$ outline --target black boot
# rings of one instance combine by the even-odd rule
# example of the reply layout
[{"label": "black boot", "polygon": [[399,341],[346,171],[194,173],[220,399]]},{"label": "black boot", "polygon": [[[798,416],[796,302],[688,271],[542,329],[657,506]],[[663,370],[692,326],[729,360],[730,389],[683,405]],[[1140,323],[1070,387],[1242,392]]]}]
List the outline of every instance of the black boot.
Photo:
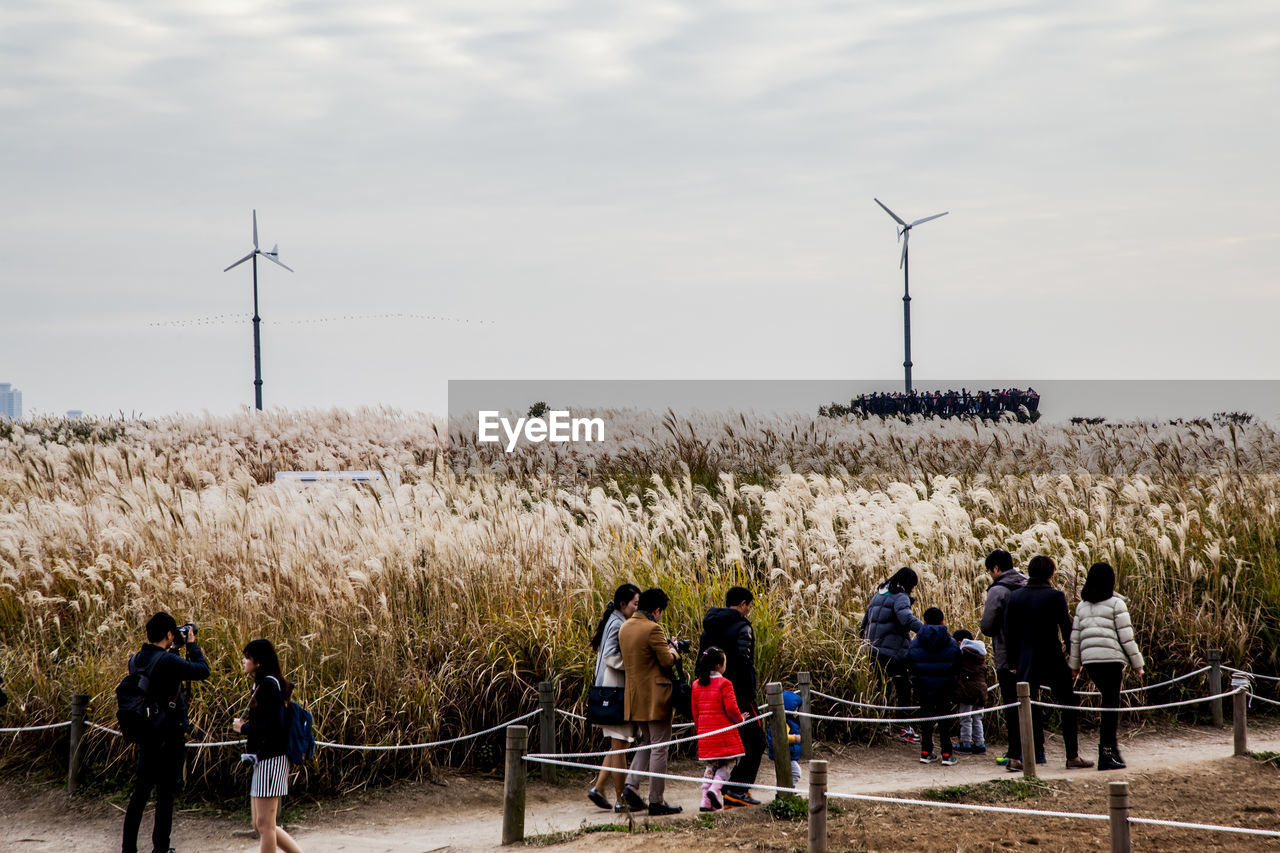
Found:
[{"label": "black boot", "polygon": [[1125,769],[1126,765],[1120,760],[1118,751],[1111,747],[1099,746],[1098,769],[1101,771],[1119,769]]}]

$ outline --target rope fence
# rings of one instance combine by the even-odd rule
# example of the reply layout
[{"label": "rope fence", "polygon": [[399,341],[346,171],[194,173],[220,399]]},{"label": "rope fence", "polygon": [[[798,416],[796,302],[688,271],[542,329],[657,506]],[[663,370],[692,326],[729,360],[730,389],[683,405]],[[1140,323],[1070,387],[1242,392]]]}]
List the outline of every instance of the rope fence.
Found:
[{"label": "rope fence", "polygon": [[919,710],[920,706],[916,705],[897,706],[876,704],[860,702],[841,698],[815,690],[811,690],[811,695],[819,697],[844,705],[856,707],[867,708],[874,710]]},{"label": "rope fence", "polygon": [[833,716],[813,714],[808,712],[798,711],[788,712],[796,716],[817,720],[848,723],[875,724],[893,723],[891,724],[933,722],[970,717],[1001,711],[1016,707],[1020,704],[1015,702],[1007,704],[978,709],[972,711],[925,717],[895,718],[869,718]]},{"label": "rope fence", "polygon": [[[1109,784],[1110,810],[1105,814],[1045,810],[827,791],[827,762],[818,760],[810,762],[809,813],[809,852],[826,852],[826,798],[984,813],[1010,814],[1035,820],[1056,819],[1109,822],[1112,853],[1131,853],[1130,830],[1131,825],[1154,826],[1280,839],[1280,831],[1257,828],[1131,817],[1128,782],[1118,781]],[[1236,676],[1230,691],[1176,702],[1118,708],[1081,708],[1031,700],[1030,684],[1018,683],[1018,702],[963,713],[911,718],[855,718],[814,714],[804,710],[785,712],[781,703],[782,685],[775,682],[765,686],[770,698],[769,713],[710,732],[622,751],[631,752],[700,740],[770,717],[776,737],[784,731],[786,715],[803,719],[876,724],[940,721],[1020,708],[1019,723],[1025,750],[1032,742],[1031,707],[1093,712],[1156,711],[1230,698],[1234,705],[1235,755],[1245,754],[1245,702],[1253,695],[1246,680]],[[598,771],[599,765],[584,760],[609,755],[612,751],[573,753],[526,753],[527,729],[517,725],[508,729],[507,771],[503,825],[503,844],[523,841],[525,795],[523,766],[527,763],[548,767],[562,767]],[[780,795],[804,793],[792,784],[788,751],[775,750],[778,785],[755,783],[750,787]],[[707,778],[636,769],[627,771],[629,776],[703,785]],[[813,695],[856,706],[871,706],[810,690],[808,673],[801,673],[802,708]],[[1207,667],[1166,682],[1173,683],[1210,671]],[[1024,762],[1024,775],[1035,777],[1034,761]]]},{"label": "rope fence", "polygon": [[541,708],[527,713],[507,722],[499,724],[481,731],[453,738],[430,742],[422,743],[395,745],[373,745],[365,746],[341,744],[316,740],[316,745],[331,748],[358,751],[396,751],[429,748],[453,744],[474,739],[504,729],[509,726],[531,718],[542,713]]},{"label": "rope fence", "polygon": [[72,726],[72,721],[65,721],[57,723],[24,727],[16,727],[0,728],[0,733],[6,734],[13,733],[20,733],[30,731],[40,731],[57,729]]},{"label": "rope fence", "polygon": [[1280,682],[1280,677],[1257,674],[1247,671],[1224,665],[1221,668],[1226,671],[1237,674],[1245,675],[1251,678],[1273,682]]},{"label": "rope fence", "polygon": [[[596,758],[621,753],[630,753],[644,751],[696,741],[709,736],[734,730],[753,724],[770,715],[766,713],[746,718],[741,722],[703,734],[629,747],[621,750],[609,750],[575,753],[530,753],[527,757],[531,759],[558,759],[568,757],[585,758],[589,757]],[[545,763],[554,763],[549,761]]]},{"label": "rope fence", "polygon": [[1243,687],[1237,687],[1229,692],[1156,705],[1144,706],[1104,707],[1089,707],[1074,705],[1063,705],[1031,700],[1033,706],[1058,710],[1102,712],[1112,713],[1163,710],[1165,709],[1213,701],[1232,696],[1247,693]]},{"label": "rope fence", "polygon": [[[767,702],[757,707],[764,712],[744,718],[742,722],[712,731],[653,743],[642,743],[622,749],[572,753],[556,751],[556,720],[563,718],[590,725],[588,717],[570,710],[555,707],[555,684],[546,681],[538,685],[539,708],[482,730],[445,739],[421,743],[357,745],[316,740],[317,748],[377,753],[427,749],[469,741],[506,729],[509,778],[513,760],[518,768],[527,763],[541,765],[544,780],[554,780],[555,767],[599,770],[599,764],[584,762],[618,753],[631,754],[690,743],[767,720],[776,739],[787,737],[786,716],[800,720],[803,746],[811,751],[812,721],[876,725],[940,722],[1017,709],[1025,754],[1032,739],[1031,708],[1097,713],[1152,712],[1213,702],[1215,724],[1221,725],[1222,701],[1231,700],[1235,756],[1247,753],[1247,706],[1253,700],[1280,707],[1280,700],[1256,695],[1253,680],[1280,681],[1278,677],[1262,676],[1221,664],[1218,651],[1210,650],[1210,665],[1165,680],[1120,691],[1131,695],[1178,683],[1209,672],[1209,695],[1165,703],[1111,708],[1059,704],[1031,699],[1030,685],[1018,683],[1018,701],[964,712],[914,717],[847,717],[812,713],[810,702],[815,697],[847,706],[886,711],[919,710],[920,706],[892,706],[861,702],[813,690],[807,671],[798,675],[801,709],[784,712],[781,683],[766,684]],[[1127,826],[1136,824],[1280,838],[1280,831],[1131,817],[1128,813],[1127,783],[1113,782],[1110,815],[1048,811],[826,791],[825,762],[815,761],[811,766],[822,765],[822,797],[895,804],[1072,819],[1112,821],[1113,851],[1116,837],[1127,837]],[[120,731],[87,719],[89,696],[78,694],[72,698],[71,720],[34,726],[0,728],[0,735],[71,729],[71,755],[68,788],[74,793],[84,732],[93,729],[121,738]],[[751,786],[781,794],[801,793],[791,783],[789,750],[775,751],[777,778],[789,784]],[[543,748],[536,753],[526,750],[528,728],[522,724],[538,716]],[[186,743],[192,750],[244,745],[245,739]],[[634,775],[702,784],[704,778],[634,771]],[[1023,756],[1023,775],[1035,777],[1035,765]],[[1221,688],[1221,671],[1231,673],[1231,690]],[[513,736],[521,731],[517,755],[513,757]],[[1079,696],[1100,695],[1096,692],[1076,691]],[[693,723],[682,723],[672,729],[690,728]],[[811,797],[817,781],[811,772]],[[1118,825],[1116,815],[1123,811],[1123,821]],[[504,813],[504,840],[508,830]]]}]

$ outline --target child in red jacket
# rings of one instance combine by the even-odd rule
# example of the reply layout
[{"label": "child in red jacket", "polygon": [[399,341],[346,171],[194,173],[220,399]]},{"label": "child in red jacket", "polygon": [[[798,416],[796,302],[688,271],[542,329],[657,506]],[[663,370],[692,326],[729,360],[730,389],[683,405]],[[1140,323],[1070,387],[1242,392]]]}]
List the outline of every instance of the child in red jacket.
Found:
[{"label": "child in red jacket", "polygon": [[698,758],[707,763],[702,786],[703,795],[700,812],[720,811],[723,807],[721,790],[737,760],[746,753],[738,730],[730,727],[743,721],[731,682],[723,676],[726,668],[726,655],[719,647],[711,646],[702,651],[695,667],[696,680],[692,687],[692,710],[698,741]]}]

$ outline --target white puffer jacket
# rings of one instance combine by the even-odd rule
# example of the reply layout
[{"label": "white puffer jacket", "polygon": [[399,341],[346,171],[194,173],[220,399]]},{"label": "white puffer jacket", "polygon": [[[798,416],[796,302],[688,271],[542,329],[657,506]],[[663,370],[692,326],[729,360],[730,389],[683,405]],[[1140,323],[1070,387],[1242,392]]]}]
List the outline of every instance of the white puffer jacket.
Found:
[{"label": "white puffer jacket", "polygon": [[1136,643],[1130,616],[1125,599],[1117,593],[1109,598],[1097,603],[1080,601],[1076,610],[1071,637],[1069,667],[1073,670],[1079,669],[1081,664],[1114,662],[1127,663],[1135,669],[1144,669],[1144,659]]}]

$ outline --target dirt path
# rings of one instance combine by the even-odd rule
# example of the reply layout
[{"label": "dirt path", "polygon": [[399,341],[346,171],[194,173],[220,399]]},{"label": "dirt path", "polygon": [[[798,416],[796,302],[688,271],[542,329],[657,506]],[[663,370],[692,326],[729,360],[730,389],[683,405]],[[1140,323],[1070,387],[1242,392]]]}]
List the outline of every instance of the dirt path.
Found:
[{"label": "dirt path", "polygon": [[[425,853],[429,851],[471,851],[496,849],[501,832],[501,780],[493,777],[451,776],[447,785],[409,784],[335,811],[310,813],[295,834],[309,853]],[[102,800],[68,802],[60,791],[31,794],[12,785],[0,785],[0,849],[17,853],[49,853],[72,850],[88,853],[111,853],[119,849],[120,809]],[[983,781],[1011,776],[993,762],[997,749],[984,757],[963,756],[957,766],[920,765],[915,747],[897,744],[870,748],[840,747],[819,752],[830,761],[830,789],[853,793],[893,793]],[[1144,778],[1182,768],[1194,776],[1197,765],[1232,755],[1231,731],[1202,728],[1160,732],[1141,730],[1131,734],[1121,746],[1130,769],[1105,774],[1105,779]],[[590,805],[584,796],[586,782],[575,781],[549,787],[531,779],[526,820],[526,835],[564,831],[615,820],[614,816]],[[232,835],[248,828],[233,820],[178,814],[173,844],[180,853],[249,853],[258,849],[254,839]],[[1104,776],[1094,771],[1066,771],[1060,739],[1050,738],[1048,750],[1049,764],[1039,768],[1045,780],[1096,780]],[[1249,749],[1280,751],[1280,723],[1251,726]],[[667,800],[685,806],[684,818],[697,813],[698,793],[694,785],[671,782]],[[621,836],[591,835],[589,840],[592,850],[616,849],[627,845]],[[701,775],[695,762],[680,761],[671,770],[679,775]],[[766,760],[758,781],[772,784],[772,767]],[[1081,741],[1092,749],[1096,743],[1087,737]],[[144,819],[144,842],[151,822]]]}]

